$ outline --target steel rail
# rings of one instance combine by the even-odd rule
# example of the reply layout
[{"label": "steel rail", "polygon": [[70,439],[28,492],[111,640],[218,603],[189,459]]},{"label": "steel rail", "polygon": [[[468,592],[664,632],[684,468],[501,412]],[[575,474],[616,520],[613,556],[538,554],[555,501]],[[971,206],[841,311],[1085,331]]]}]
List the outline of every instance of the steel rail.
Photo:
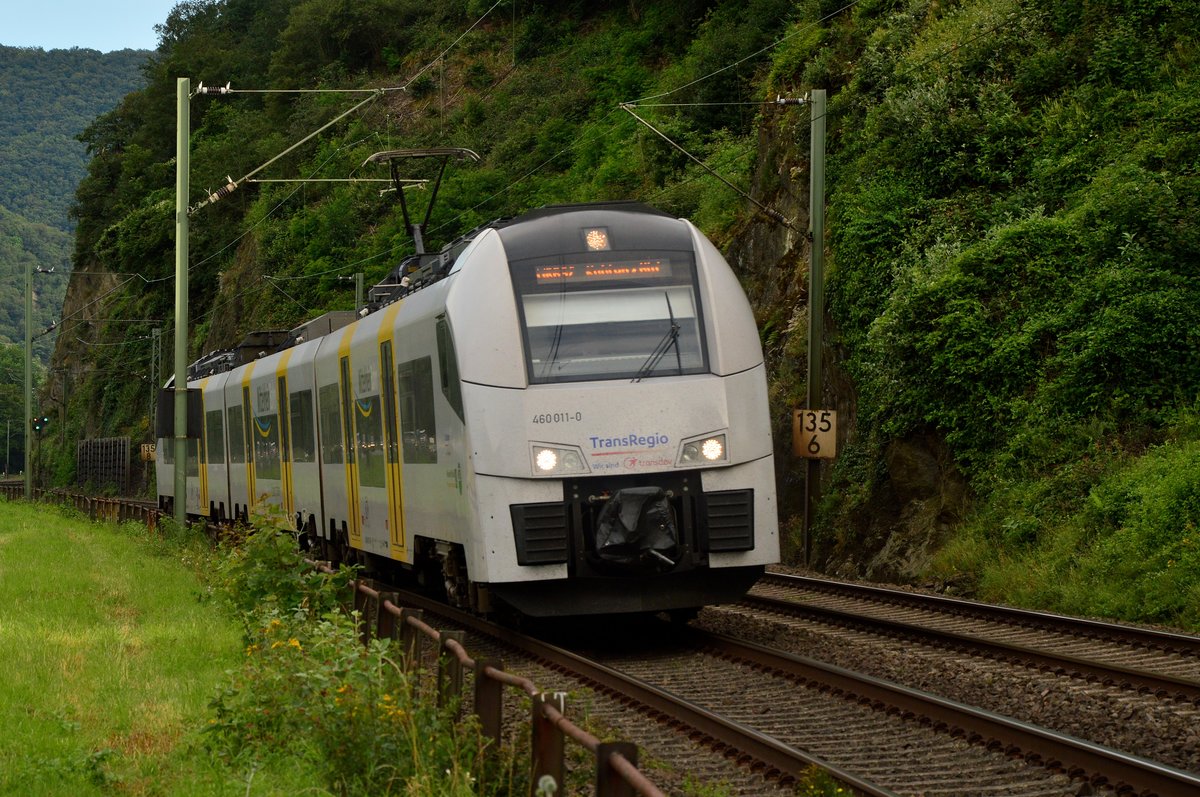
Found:
[{"label": "steel rail", "polygon": [[561,648],[505,627],[497,626],[473,615],[413,593],[401,592],[404,603],[442,616],[478,634],[490,637],[524,652],[552,669],[571,674],[628,703],[636,703],[648,709],[661,723],[685,726],[728,757],[733,756],[762,765],[764,774],[785,783],[797,781],[812,767],[820,768],[859,793],[871,797],[900,797],[896,793],[822,759],[674,695],[667,691]]},{"label": "steel rail", "polygon": [[777,651],[722,635],[689,629],[695,644],[702,649],[788,675],[803,683],[819,685],[851,699],[872,704],[875,708],[913,714],[972,741],[1022,755],[1029,761],[1063,772],[1072,777],[1084,777],[1096,785],[1112,785],[1118,792],[1163,797],[1192,797],[1200,792],[1200,775],[1184,771],[921,691],[850,671],[836,666]]},{"label": "steel rail", "polygon": [[949,632],[918,625],[765,596],[748,595],[740,602],[752,606],[760,606],[769,611],[790,615],[808,615],[833,624],[858,627],[892,636],[907,637],[999,660],[1030,665],[1046,671],[1073,673],[1083,678],[1134,690],[1152,693],[1160,697],[1172,696],[1200,704],[1200,682],[1046,651],[1015,644],[994,641],[971,635]]},{"label": "steel rail", "polygon": [[759,585],[775,584],[793,588],[805,589],[887,603],[899,604],[951,614],[974,616],[999,622],[1037,627],[1057,632],[1118,641],[1127,645],[1154,648],[1184,655],[1200,657],[1200,636],[1087,619],[1052,613],[990,604],[958,598],[897,590],[879,586],[856,584],[812,577],[768,572],[760,580]]}]

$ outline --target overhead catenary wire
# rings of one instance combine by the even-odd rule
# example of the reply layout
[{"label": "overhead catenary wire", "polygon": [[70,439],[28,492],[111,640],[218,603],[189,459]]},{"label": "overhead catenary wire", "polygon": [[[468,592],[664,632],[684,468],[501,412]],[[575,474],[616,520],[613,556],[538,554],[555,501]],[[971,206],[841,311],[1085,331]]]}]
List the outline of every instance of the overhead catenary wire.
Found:
[{"label": "overhead catenary wire", "polygon": [[623,103],[620,107],[628,113],[635,119],[660,137],[669,144],[719,180],[728,187],[756,206],[768,217],[794,230],[793,222],[774,209],[767,206],[742,189],[732,183],[679,144],[634,112],[631,106]]},{"label": "overhead catenary wire", "polygon": [[724,184],[757,207],[769,218],[799,233],[793,222],[776,210],[767,206],[725,178],[694,155],[636,113],[633,108],[650,107],[756,106],[769,105],[772,101],[689,102],[685,103],[651,103],[646,101],[662,98],[710,79],[775,48],[786,41],[808,31],[856,6],[862,0],[854,0],[813,22],[777,39],[770,44],[707,74],[671,89],[618,104],[639,122]]},{"label": "overhead catenary wire", "polygon": [[189,215],[208,205],[217,201],[230,193],[237,188],[239,184],[245,182],[257,174],[295,150],[338,122],[367,105],[375,101],[382,94],[382,90],[375,90],[371,96],[335,117],[324,125],[298,141],[258,167],[250,171],[239,180],[231,180],[223,187],[188,209]]},{"label": "overhead catenary wire", "polygon": [[642,102],[670,95],[689,87],[703,82],[777,47],[784,42],[806,32],[856,6],[862,0],[851,0],[853,1],[811,23],[776,40],[770,44],[754,52],[703,76],[666,91],[632,100],[622,104],[636,106]]},{"label": "overhead catenary wire", "polygon": [[286,297],[307,312],[310,309],[309,306],[304,304],[290,294],[277,284],[271,275],[264,275],[264,279],[273,287]]},{"label": "overhead catenary wire", "polygon": [[[404,86],[373,89],[354,90],[361,92],[371,92],[372,96],[352,108],[280,154],[242,178],[242,181],[247,181],[264,168],[304,143],[337,121],[385,93],[406,90],[412,83],[453,49],[464,37],[478,26],[496,8],[504,1],[498,0],[486,11],[465,31],[456,38],[452,43],[405,82]],[[210,256],[188,267],[189,273],[194,268],[218,256],[246,236],[256,227],[272,215],[299,190],[301,186],[297,186],[292,192],[261,218],[253,225]],[[352,264],[348,264],[322,273],[331,273],[348,269],[359,263],[375,259],[388,253],[384,253],[369,257]],[[339,152],[348,147],[357,145],[368,139],[364,138],[353,144],[340,148],[311,173],[315,174]],[[226,191],[225,196],[236,187],[236,181],[231,180],[226,187],[215,192],[210,196]],[[216,93],[233,93],[242,92],[249,93],[250,90],[236,90],[227,85],[224,90]],[[193,212],[207,204],[203,202],[189,209],[189,213]],[[313,277],[318,275],[306,275],[302,278]],[[251,182],[266,182],[265,179]],[[219,303],[214,304],[214,310]],[[314,92],[319,90],[309,90]],[[372,135],[377,137],[377,133]],[[234,188],[229,188],[230,184]]]},{"label": "overhead catenary wire", "polygon": [[407,81],[404,88],[409,86],[423,74],[437,64],[467,35],[479,25],[505,0],[496,0],[496,2],[486,11],[469,27],[464,31],[447,47]]}]

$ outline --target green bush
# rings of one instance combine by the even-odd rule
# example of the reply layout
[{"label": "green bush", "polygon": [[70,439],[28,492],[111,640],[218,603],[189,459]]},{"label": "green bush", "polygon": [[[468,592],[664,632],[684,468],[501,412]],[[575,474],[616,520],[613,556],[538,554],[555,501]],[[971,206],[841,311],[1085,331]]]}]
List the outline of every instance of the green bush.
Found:
[{"label": "green bush", "polygon": [[306,563],[287,518],[276,508],[268,506],[252,518],[254,525],[242,539],[235,535],[222,542],[214,580],[218,591],[244,623],[248,639],[253,638],[263,616],[278,617],[296,614],[320,618],[339,607],[346,593],[348,583],[354,576],[354,568],[343,568],[333,575],[317,571]]},{"label": "green bush", "polygon": [[216,571],[220,590],[243,621],[246,639],[245,660],[212,702],[213,715],[205,732],[208,748],[228,766],[238,771],[277,770],[292,761],[312,772],[331,792],[343,795],[415,794],[460,797],[509,793],[514,771],[510,758],[488,748],[473,718],[459,721],[457,706],[440,707],[417,687],[422,675],[406,671],[397,646],[390,640],[373,640],[364,647],[359,636],[361,617],[342,608],[353,569],[344,569],[332,576],[318,573],[306,564],[281,514],[270,511],[258,517],[248,536],[222,546],[223,560]]},{"label": "green bush", "polygon": [[285,755],[307,761],[335,794],[373,794],[478,795],[489,770],[483,761],[484,744],[472,722],[456,723],[454,708],[438,709],[428,696],[419,696],[414,679],[402,670],[393,643],[377,640],[364,647],[357,635],[359,617],[334,610],[318,620],[305,610],[285,617],[261,610],[254,615],[265,623],[253,632],[253,641],[247,646],[245,664],[213,702],[214,716],[207,730],[208,747],[230,765],[243,770]]}]

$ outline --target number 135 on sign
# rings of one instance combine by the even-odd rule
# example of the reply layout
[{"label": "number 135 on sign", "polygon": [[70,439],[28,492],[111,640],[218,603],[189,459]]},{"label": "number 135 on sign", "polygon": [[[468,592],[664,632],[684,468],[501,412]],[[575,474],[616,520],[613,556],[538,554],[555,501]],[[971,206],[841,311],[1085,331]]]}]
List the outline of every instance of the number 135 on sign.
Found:
[{"label": "number 135 on sign", "polygon": [[793,453],[797,456],[808,458],[831,459],[836,456],[836,410],[794,410],[793,421]]}]

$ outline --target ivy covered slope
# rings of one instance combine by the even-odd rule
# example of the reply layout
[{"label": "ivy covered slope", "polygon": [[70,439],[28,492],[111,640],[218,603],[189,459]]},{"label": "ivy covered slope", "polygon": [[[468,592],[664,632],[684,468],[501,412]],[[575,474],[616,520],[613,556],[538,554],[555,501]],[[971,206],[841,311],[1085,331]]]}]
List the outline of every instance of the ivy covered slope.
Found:
[{"label": "ivy covered slope", "polygon": [[933,576],[969,593],[1067,610],[1200,625],[1200,439],[1196,417],[1200,379],[1200,76],[1195,22],[1200,3],[1168,0],[975,0],[971,2],[865,2],[775,61],[777,85],[829,87],[830,101],[829,297],[839,378],[853,383],[853,394],[832,397],[852,413],[853,437],[837,464],[823,510],[818,560],[827,567],[910,579]]},{"label": "ivy covered slope", "polygon": [[[257,176],[285,178],[382,177],[363,162],[372,151],[415,146],[466,146],[482,154],[480,165],[452,165],[430,225],[434,246],[486,220],[552,202],[633,198],[693,219],[728,252],[754,300],[770,364],[785,527],[796,531],[802,471],[785,453],[790,408],[803,404],[808,124],[805,110],[768,103],[815,87],[829,90],[827,403],[842,410],[843,450],[826,483],[813,559],[829,571],[892,578],[937,579],[961,592],[1064,609],[1197,625],[1200,597],[1198,363],[1200,98],[1194,25],[1200,0],[827,0],[527,2],[497,8],[463,35],[493,4],[476,0],[431,4],[411,0],[193,0],[177,6],[165,26],[147,86],[89,127],[90,175],[80,188],[75,264],[114,276],[73,281],[63,328],[91,319],[76,335],[61,335],[56,357],[91,369],[70,394],[72,435],[148,434],[149,381],[149,329],[171,327],[175,76],[238,88],[393,88]],[[352,306],[354,272],[378,281],[411,247],[392,198],[371,184],[251,183],[191,215],[192,355],[236,342],[250,328],[285,328],[325,310]],[[364,98],[360,95],[246,95],[193,99],[192,202],[253,169]],[[648,97],[637,112],[730,180],[793,221],[789,227],[768,219],[618,107]],[[69,479],[72,455],[44,448],[59,479]]]}]

